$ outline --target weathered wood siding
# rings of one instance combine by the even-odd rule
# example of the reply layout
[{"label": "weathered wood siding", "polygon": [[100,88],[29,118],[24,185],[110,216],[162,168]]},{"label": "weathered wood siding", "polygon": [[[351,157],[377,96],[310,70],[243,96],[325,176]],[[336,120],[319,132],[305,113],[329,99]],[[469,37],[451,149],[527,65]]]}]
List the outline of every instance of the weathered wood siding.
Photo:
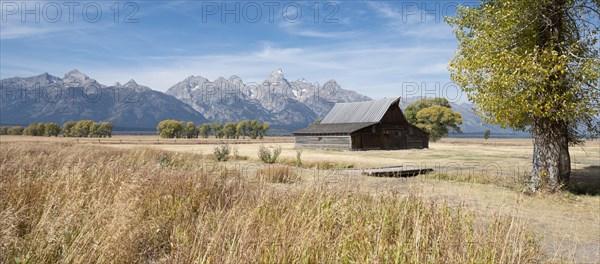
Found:
[{"label": "weathered wood siding", "polygon": [[352,143],[350,135],[334,135],[312,136],[303,136],[297,135],[295,138],[295,148],[303,148],[326,149],[332,149],[351,150]]},{"label": "weathered wood siding", "polygon": [[403,118],[403,122],[389,123],[382,123],[367,127],[352,133],[352,150],[363,150],[386,149],[392,150],[397,149],[417,149],[428,148],[428,135],[420,129],[406,122]]},{"label": "weathered wood siding", "polygon": [[391,123],[392,124],[404,126],[408,123],[403,114],[400,108],[396,105],[392,105],[386,112],[384,116],[382,118],[380,122],[383,124]]},{"label": "weathered wood siding", "polygon": [[429,139],[428,134],[423,131],[415,126],[411,125],[410,124],[408,128],[407,143],[407,148],[411,149],[412,148],[428,148],[428,143]]}]

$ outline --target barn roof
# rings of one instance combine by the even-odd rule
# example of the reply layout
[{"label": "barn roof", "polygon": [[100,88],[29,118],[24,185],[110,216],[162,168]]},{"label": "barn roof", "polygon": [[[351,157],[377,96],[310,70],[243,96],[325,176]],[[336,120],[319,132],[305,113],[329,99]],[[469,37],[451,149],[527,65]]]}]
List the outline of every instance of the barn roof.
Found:
[{"label": "barn roof", "polygon": [[293,132],[293,134],[300,135],[305,134],[303,135],[310,134],[348,134],[361,129],[377,123],[378,122],[370,122],[366,123],[355,123],[327,124],[323,124],[323,123],[315,125]]},{"label": "barn roof", "polygon": [[292,133],[297,135],[304,134],[348,134],[380,122],[387,111],[392,105],[397,105],[400,98],[386,98],[380,100],[363,102],[341,103],[337,103],[322,121],[320,124],[311,126],[294,132]]},{"label": "barn roof", "polygon": [[400,98],[387,98],[379,100],[362,102],[342,103],[337,103],[322,121],[321,124],[330,124],[353,123],[375,123],[380,122],[385,113],[393,104],[397,104]]}]

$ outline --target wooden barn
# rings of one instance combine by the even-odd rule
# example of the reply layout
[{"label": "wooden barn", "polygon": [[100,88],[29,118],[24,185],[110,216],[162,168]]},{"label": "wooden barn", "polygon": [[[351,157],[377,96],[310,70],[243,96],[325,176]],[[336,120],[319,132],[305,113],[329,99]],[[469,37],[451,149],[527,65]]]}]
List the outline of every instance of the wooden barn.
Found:
[{"label": "wooden barn", "polygon": [[417,149],[428,148],[429,135],[424,131],[409,123],[406,119],[399,106],[400,97],[373,101],[336,104],[319,125],[315,125],[293,132],[295,139],[295,147],[301,148],[337,149],[348,150],[373,150],[382,149],[386,150],[405,149]]}]

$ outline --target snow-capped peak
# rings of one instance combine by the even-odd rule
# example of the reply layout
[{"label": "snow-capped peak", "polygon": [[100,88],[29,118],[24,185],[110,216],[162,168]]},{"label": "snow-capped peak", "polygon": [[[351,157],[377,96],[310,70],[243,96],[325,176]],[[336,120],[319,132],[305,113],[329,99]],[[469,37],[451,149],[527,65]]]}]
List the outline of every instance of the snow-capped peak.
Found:
[{"label": "snow-capped peak", "polygon": [[87,75],[86,75],[80,72],[76,69],[72,70],[66,74],[65,75],[63,79],[73,81],[77,81],[84,82],[90,79],[89,78]]},{"label": "snow-capped peak", "polygon": [[134,79],[130,79],[129,81],[125,83],[122,87],[125,88],[131,88],[136,89],[142,87],[139,84],[138,85]]},{"label": "snow-capped peak", "polygon": [[275,70],[271,73],[271,77],[276,77],[278,78],[283,76],[283,72],[281,68],[279,68]]}]

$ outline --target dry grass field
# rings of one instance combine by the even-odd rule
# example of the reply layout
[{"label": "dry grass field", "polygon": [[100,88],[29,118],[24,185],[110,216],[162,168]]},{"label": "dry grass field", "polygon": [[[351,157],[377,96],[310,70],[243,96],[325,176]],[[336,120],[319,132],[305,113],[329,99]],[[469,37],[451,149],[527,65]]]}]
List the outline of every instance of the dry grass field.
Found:
[{"label": "dry grass field", "polygon": [[[84,139],[1,136],[0,143],[0,263],[111,262],[219,263],[258,262],[433,262],[454,263],[477,262],[516,263],[560,262],[595,263],[600,259],[600,146],[598,140],[571,148],[574,189],[556,194],[528,195],[521,192],[524,178],[529,169],[532,149],[529,139],[446,139],[432,144],[429,150],[374,151],[362,152],[320,150],[302,150],[301,165],[297,164],[297,153],[290,138],[267,138],[263,141],[229,140],[236,155],[226,162],[214,162],[211,149],[221,140],[166,140],[151,136],[116,136],[110,139]],[[381,178],[361,176],[358,169],[384,166],[429,167],[435,173],[408,178]],[[257,151],[260,144],[283,147],[278,164],[266,165],[258,160]]]}]

